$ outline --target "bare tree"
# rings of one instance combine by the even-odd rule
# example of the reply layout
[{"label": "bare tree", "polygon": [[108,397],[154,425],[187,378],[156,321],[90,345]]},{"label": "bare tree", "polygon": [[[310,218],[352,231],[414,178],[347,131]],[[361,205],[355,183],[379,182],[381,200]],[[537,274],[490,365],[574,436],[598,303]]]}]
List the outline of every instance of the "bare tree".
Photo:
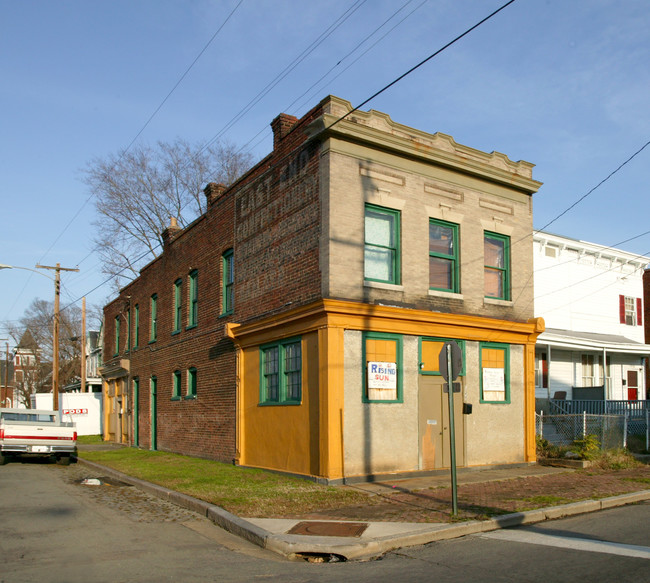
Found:
[{"label": "bare tree", "polygon": [[238,152],[234,145],[217,143],[208,147],[192,146],[180,138],[171,143],[159,142],[156,147],[139,146],[117,155],[91,161],[85,171],[84,180],[94,194],[97,214],[95,243],[101,257],[103,273],[113,278],[116,287],[138,275],[138,269],[158,255],[162,247],[162,231],[169,226],[171,217],[176,218],[180,227],[184,227],[204,212],[206,205],[202,190],[209,181],[230,185],[252,165],[251,154]]},{"label": "bare tree", "polygon": [[[25,355],[15,373],[15,386],[18,399],[29,408],[31,394],[51,391],[52,385],[53,332],[54,310],[54,303],[35,298],[27,309],[18,324],[7,326],[7,331],[11,336],[15,344]],[[78,379],[80,375],[81,325],[81,311],[78,307],[70,306],[59,313],[59,382],[62,387]]]}]

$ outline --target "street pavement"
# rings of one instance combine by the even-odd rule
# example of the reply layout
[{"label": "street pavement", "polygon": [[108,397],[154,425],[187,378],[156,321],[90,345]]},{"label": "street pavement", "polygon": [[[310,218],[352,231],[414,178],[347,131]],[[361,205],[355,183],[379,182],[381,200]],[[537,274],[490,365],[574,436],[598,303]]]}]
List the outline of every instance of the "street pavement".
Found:
[{"label": "street pavement", "polygon": [[[457,517],[449,522],[451,499],[450,476],[448,472],[433,475],[359,483],[345,486],[367,492],[368,504],[351,508],[322,510],[308,515],[279,518],[239,517],[215,505],[121,473],[107,467],[79,458],[80,462],[102,475],[130,484],[184,508],[197,512],[222,528],[264,548],[289,558],[301,557],[314,561],[349,560],[365,560],[375,558],[396,549],[549,520],[650,500],[650,490],[638,487],[650,481],[650,466],[645,466],[641,477],[615,479],[604,475],[595,491],[593,476],[583,476],[568,468],[532,464],[487,469],[457,470],[457,484],[464,497]],[[482,513],[489,509],[507,509],[509,498],[525,499],[529,493],[531,501],[540,496],[554,505],[522,512],[507,512],[488,519]],[[587,500],[563,504],[561,493],[568,489]],[[112,448],[113,444],[98,444],[92,448]]]}]

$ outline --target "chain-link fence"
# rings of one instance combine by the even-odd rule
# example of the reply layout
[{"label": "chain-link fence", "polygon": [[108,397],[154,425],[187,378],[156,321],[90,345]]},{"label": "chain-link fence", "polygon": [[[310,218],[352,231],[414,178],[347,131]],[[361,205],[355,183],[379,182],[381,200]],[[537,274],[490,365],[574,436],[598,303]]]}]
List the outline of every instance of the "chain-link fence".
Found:
[{"label": "chain-link fence", "polygon": [[536,414],[536,434],[553,445],[564,446],[570,445],[577,439],[581,439],[587,435],[594,435],[600,443],[602,449],[617,449],[625,447],[626,439],[626,420],[624,415],[597,415],[583,414],[561,415],[550,415]]}]

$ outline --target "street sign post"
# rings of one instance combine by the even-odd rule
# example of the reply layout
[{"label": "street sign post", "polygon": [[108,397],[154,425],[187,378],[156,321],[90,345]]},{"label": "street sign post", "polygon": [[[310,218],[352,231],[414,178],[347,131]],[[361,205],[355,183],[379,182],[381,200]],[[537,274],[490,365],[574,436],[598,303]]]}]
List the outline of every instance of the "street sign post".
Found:
[{"label": "street sign post", "polygon": [[457,383],[452,382],[458,377],[462,369],[462,352],[458,344],[454,340],[445,342],[440,352],[439,359],[439,371],[447,383],[447,387],[449,410],[450,452],[451,478],[452,484],[452,512],[454,516],[458,514],[457,487],[456,462],[455,433],[454,406],[453,396]]}]

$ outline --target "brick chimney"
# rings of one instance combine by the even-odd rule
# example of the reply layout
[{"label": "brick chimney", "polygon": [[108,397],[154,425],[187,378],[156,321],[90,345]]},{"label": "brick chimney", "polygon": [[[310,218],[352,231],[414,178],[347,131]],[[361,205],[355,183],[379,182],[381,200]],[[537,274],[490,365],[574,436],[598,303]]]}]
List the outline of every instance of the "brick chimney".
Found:
[{"label": "brick chimney", "polygon": [[208,183],[204,189],[204,193],[206,197],[208,209],[225,191],[226,187],[224,184],[211,182],[212,183]]},{"label": "brick chimney", "polygon": [[163,242],[163,247],[166,247],[170,243],[181,233],[183,229],[179,226],[175,217],[170,217],[170,226],[165,229],[161,234]]},{"label": "brick chimney", "polygon": [[298,117],[283,113],[276,117],[271,123],[274,138],[273,143],[273,148],[275,150],[283,138],[287,135],[298,120]]}]

